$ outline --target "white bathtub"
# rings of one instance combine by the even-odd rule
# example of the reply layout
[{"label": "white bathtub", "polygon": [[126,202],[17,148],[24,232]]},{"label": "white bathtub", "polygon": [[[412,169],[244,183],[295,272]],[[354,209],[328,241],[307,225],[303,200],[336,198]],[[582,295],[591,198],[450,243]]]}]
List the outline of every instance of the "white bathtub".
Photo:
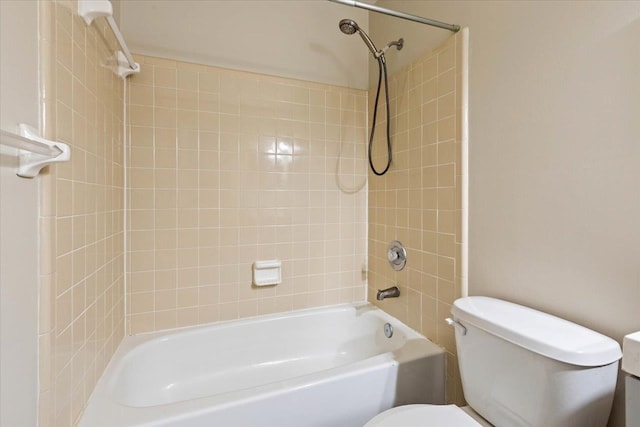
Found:
[{"label": "white bathtub", "polygon": [[[216,426],[361,426],[379,412],[401,404],[416,403],[444,403],[445,354],[440,348],[371,304],[361,303],[306,310],[166,332],[125,337],[97,385],[79,425],[83,427],[170,426],[193,427]],[[394,331],[392,338],[385,337],[384,324],[390,322]]]}]

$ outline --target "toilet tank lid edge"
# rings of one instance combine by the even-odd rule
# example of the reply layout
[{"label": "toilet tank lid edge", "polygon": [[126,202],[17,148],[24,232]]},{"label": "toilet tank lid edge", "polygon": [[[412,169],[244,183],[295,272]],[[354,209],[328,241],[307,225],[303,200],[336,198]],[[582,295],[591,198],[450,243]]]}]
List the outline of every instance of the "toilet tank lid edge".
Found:
[{"label": "toilet tank lid edge", "polygon": [[458,299],[454,302],[451,312],[456,319],[462,323],[466,322],[519,346],[552,359],[578,366],[602,366],[618,361],[622,355],[619,344],[614,340],[604,335],[569,321],[524,306],[493,298],[481,296],[472,296]]}]

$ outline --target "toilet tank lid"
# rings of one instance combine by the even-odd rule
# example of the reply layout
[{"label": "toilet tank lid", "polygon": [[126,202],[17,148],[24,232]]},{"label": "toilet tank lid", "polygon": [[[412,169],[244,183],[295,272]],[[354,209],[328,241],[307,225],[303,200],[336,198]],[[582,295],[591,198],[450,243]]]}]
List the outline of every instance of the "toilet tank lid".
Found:
[{"label": "toilet tank lid", "polygon": [[580,366],[600,366],[612,363],[620,359],[622,355],[619,344],[614,340],[604,335],[563,319],[523,306],[494,298],[479,296],[459,298],[454,302],[451,312],[456,320],[463,324],[466,322],[517,345],[544,356],[563,362]]}]

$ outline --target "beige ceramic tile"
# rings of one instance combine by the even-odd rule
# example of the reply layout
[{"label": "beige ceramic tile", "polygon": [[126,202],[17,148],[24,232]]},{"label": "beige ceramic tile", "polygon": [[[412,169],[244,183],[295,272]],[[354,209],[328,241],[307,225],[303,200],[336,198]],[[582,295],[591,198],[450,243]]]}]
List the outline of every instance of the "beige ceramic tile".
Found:
[{"label": "beige ceramic tile", "polygon": [[[72,147],[72,162],[51,169],[42,186],[43,215],[54,215],[50,227],[42,227],[42,244],[50,247],[50,253],[55,261],[50,268],[43,264],[42,272],[55,272],[51,277],[43,277],[42,281],[54,289],[48,297],[42,292],[40,315],[53,318],[51,323],[41,321],[41,325],[49,326],[51,340],[44,334],[40,340],[40,368],[43,375],[52,367],[51,382],[41,376],[41,402],[49,402],[40,406],[39,417],[42,425],[50,425],[54,419],[68,426],[79,417],[95,382],[122,336],[124,328],[124,294],[122,274],[105,274],[100,272],[122,269],[122,239],[123,153],[121,145],[122,123],[122,80],[107,70],[97,72],[96,61],[105,62],[110,54],[97,26],[87,28],[69,3],[44,1],[39,4],[42,33],[45,37],[54,20],[58,27],[56,49],[43,42],[41,54],[45,82],[52,82],[57,90],[48,92],[46,102],[57,107],[47,109],[44,125],[50,138],[65,141]],[[142,124],[151,125],[153,120],[141,107],[135,114]],[[100,325],[102,339],[88,352],[87,347],[95,337],[96,324]],[[142,91],[135,95],[142,104],[152,104]],[[142,145],[149,144],[144,132],[134,132]],[[109,32],[105,32],[108,45],[115,42]]]},{"label": "beige ceramic tile", "polygon": [[[363,282],[358,280],[366,246],[355,242],[365,237],[365,216],[355,214],[359,210],[363,212],[367,198],[341,193],[334,177],[337,149],[326,151],[326,133],[315,132],[320,152],[312,151],[309,141],[311,122],[332,126],[328,136],[338,142],[340,138],[360,142],[343,146],[342,180],[354,188],[358,182],[356,170],[365,170],[364,150],[355,151],[366,139],[366,92],[200,66],[193,64],[144,57],[146,67],[154,71],[132,81],[131,135],[132,139],[129,203],[131,207],[129,240],[131,276],[144,281],[139,285],[130,284],[130,291],[141,295],[131,299],[131,331],[136,332],[167,327],[229,319],[360,298]],[[307,296],[311,262],[308,257],[314,254],[308,248],[309,233],[293,233],[292,224],[305,223],[316,217],[319,224],[345,224],[344,232],[337,232],[341,228],[322,226],[315,235],[317,241],[342,238],[344,249],[355,255],[341,259],[335,277],[336,290],[328,296],[311,300]],[[251,286],[251,265],[256,259],[283,259],[285,280],[280,292],[291,296],[283,300],[276,298],[277,289],[256,289]],[[327,214],[309,205],[309,191],[315,187],[319,207],[327,203],[344,206]],[[322,108],[311,115],[310,104],[329,107],[329,115]],[[314,180],[309,179],[309,171],[317,164],[321,165]],[[153,305],[141,297],[153,290]],[[137,315],[154,309],[154,318]],[[354,169],[356,156],[361,169]],[[169,271],[178,271],[177,275],[162,274]],[[317,291],[324,294],[325,285]]]},{"label": "beige ceramic tile", "polygon": [[[456,243],[456,231],[462,216],[456,213],[458,208],[457,201],[461,195],[459,186],[460,154],[455,141],[460,128],[459,95],[456,91],[457,64],[462,63],[455,55],[463,51],[455,48],[454,36],[437,49],[390,77],[392,92],[392,108],[395,112],[392,138],[394,142],[394,163],[390,173],[382,177],[369,176],[369,234],[368,238],[369,282],[368,300],[376,304],[375,289],[387,287],[389,283],[397,283],[403,290],[400,299],[382,302],[379,306],[419,330],[435,342],[445,347],[451,355],[455,348],[451,331],[443,326],[453,300],[461,295],[460,262],[461,246]],[[400,239],[408,249],[408,268],[396,274],[388,268],[385,255],[388,241]],[[460,382],[457,366],[451,365],[447,375],[448,401],[452,403],[459,401],[455,386]],[[382,128],[377,133],[375,144],[384,144]]]}]

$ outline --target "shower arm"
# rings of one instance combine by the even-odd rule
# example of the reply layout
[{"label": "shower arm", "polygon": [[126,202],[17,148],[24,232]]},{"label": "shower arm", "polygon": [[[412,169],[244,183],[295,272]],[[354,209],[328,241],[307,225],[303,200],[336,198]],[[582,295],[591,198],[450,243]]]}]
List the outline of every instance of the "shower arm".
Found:
[{"label": "shower arm", "polygon": [[448,30],[454,32],[458,32],[460,29],[460,25],[450,24],[430,19],[385,8],[380,7],[375,5],[352,0],[327,0],[329,1],[340,4],[364,9],[400,18],[428,25]]},{"label": "shower arm", "polygon": [[392,41],[388,43],[381,49],[374,52],[372,52],[375,58],[384,62],[386,62],[385,54],[388,49],[393,46],[394,46],[398,49],[396,50],[401,50],[403,47],[404,42],[403,38],[400,38],[400,39],[396,41]]},{"label": "shower arm", "polygon": [[396,41],[392,41],[388,43],[380,50],[379,50],[377,55],[375,56],[381,56],[385,54],[388,49],[394,46],[398,49],[396,50],[400,50],[403,48],[404,40],[405,39],[401,38],[400,39]]}]

